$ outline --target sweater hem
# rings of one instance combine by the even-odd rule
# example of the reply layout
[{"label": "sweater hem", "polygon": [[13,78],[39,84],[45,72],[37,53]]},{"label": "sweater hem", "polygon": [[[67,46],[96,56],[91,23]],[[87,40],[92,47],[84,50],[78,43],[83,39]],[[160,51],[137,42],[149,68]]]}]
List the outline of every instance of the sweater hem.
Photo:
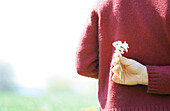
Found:
[{"label": "sweater hem", "polygon": [[144,105],[135,106],[127,107],[129,106],[125,107],[121,107],[107,108],[101,109],[103,108],[99,107],[99,111],[170,111],[170,104],[158,105],[154,105],[156,104],[152,105],[154,104],[148,104]]}]

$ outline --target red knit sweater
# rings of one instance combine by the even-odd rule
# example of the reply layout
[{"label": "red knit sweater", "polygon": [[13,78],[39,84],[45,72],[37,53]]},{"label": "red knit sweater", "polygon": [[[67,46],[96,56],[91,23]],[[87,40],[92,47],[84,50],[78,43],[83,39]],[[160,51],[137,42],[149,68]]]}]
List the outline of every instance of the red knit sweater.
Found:
[{"label": "red knit sweater", "polygon": [[[77,53],[77,58],[76,63],[78,73],[84,76],[95,78],[98,78],[99,82],[99,86],[98,95],[100,106],[98,111],[170,111],[170,0],[101,0],[92,11],[88,22],[83,32],[81,41]],[[121,85],[113,82],[111,78],[111,69],[110,64],[112,59],[112,55],[114,51],[112,44],[116,40],[126,41],[129,45],[129,51],[123,55],[126,57],[133,59],[147,66],[149,81],[148,86],[142,85],[135,85],[131,86],[125,85]]]}]

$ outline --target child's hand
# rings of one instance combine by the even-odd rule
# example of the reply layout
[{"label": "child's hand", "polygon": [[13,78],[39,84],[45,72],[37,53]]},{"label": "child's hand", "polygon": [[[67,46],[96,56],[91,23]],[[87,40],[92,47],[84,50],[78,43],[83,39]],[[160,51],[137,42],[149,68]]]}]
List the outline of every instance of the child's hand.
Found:
[{"label": "child's hand", "polygon": [[[126,57],[123,57],[119,54],[118,53],[114,53],[112,63],[113,66],[112,71],[114,74],[112,78],[114,82],[121,84],[128,85],[132,85],[141,84],[148,85],[148,75],[146,67],[140,63],[134,60],[125,58]],[[119,72],[120,72],[119,70],[120,66],[118,65],[119,61],[122,67],[123,71],[122,73],[121,71],[121,80],[119,77]]]}]

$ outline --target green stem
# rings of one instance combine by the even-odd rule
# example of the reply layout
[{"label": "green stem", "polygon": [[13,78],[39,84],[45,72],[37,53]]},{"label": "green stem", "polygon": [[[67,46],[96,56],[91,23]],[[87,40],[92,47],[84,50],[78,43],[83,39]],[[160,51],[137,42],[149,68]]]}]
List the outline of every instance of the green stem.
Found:
[{"label": "green stem", "polygon": [[122,67],[119,61],[118,65],[119,64],[121,72],[123,72],[123,71]]},{"label": "green stem", "polygon": [[122,76],[121,78],[121,72],[123,72],[122,66],[121,66],[120,62],[118,63],[120,67],[119,72],[119,76],[121,81]]}]

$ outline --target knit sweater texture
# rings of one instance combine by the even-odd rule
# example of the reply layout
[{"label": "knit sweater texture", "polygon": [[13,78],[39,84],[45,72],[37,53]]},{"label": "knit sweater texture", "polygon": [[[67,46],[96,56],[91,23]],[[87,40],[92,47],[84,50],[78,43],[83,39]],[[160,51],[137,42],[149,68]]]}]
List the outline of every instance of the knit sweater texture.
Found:
[{"label": "knit sweater texture", "polygon": [[[170,111],[170,0],[100,0],[95,6],[91,12],[90,16],[86,25],[83,31],[80,42],[79,47],[76,54],[76,64],[77,72],[81,75],[98,79],[98,97],[100,106],[99,107],[99,111]],[[147,67],[148,75],[148,85],[121,85],[114,82],[113,83],[112,76],[111,66],[112,56],[115,50],[112,44],[114,42],[118,40],[125,41],[129,44],[129,51],[122,56],[136,60],[141,63]]]}]

